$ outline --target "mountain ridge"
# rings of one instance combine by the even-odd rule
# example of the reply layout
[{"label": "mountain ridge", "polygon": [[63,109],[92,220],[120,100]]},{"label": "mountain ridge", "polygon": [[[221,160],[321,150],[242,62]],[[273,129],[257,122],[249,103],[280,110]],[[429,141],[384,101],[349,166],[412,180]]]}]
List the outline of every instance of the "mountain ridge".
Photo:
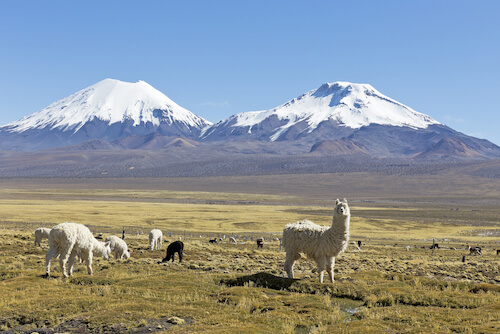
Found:
[{"label": "mountain ridge", "polygon": [[178,105],[162,93],[143,81],[128,83],[113,79],[106,79],[53,103],[40,111],[0,128],[0,149],[33,151],[50,148],[66,146],[66,150],[116,150],[139,149],[153,151],[163,150],[174,151],[186,158],[187,152],[202,151],[202,156],[209,156],[211,152],[229,156],[239,151],[245,154],[285,155],[310,154],[332,156],[355,154],[376,157],[419,159],[479,159],[500,158],[500,148],[493,143],[457,132],[427,115],[416,111],[381,93],[370,85],[345,82],[326,83],[272,109],[235,114],[214,124]]},{"label": "mountain ridge", "polygon": [[[275,108],[262,111],[253,111],[236,114],[209,127],[204,129],[202,133],[203,138],[216,138],[220,132],[224,136],[247,133],[262,140],[277,141],[292,128],[300,128],[299,134],[303,136],[312,133],[324,122],[330,122],[334,126],[355,129],[374,124],[417,128],[425,128],[430,125],[441,124],[429,116],[416,111],[382,94],[368,84],[356,84],[345,82],[336,82],[332,83],[325,83],[318,88],[310,91]],[[272,132],[264,132],[267,127]]]}]

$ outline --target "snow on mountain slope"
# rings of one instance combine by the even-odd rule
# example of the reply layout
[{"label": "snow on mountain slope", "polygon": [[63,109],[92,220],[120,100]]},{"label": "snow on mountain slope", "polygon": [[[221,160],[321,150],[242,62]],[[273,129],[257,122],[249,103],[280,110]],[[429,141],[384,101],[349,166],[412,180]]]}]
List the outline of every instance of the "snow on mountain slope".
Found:
[{"label": "snow on mountain slope", "polygon": [[52,104],[40,111],[25,117],[18,121],[8,124],[2,128],[8,132],[17,133],[35,129],[56,129],[62,131],[70,131],[74,133],[81,129],[84,125],[94,120],[102,121],[110,125],[117,123],[131,122],[134,126],[150,123],[154,126],[158,126],[162,123],[170,124],[180,123],[189,128],[193,127],[200,130],[211,123],[183,108],[178,105],[162,93],[143,81],[139,81],[135,83],[130,83],[112,79],[106,79]]},{"label": "snow on mountain slope", "polygon": [[310,133],[317,129],[322,122],[329,121],[341,127],[356,129],[373,124],[387,125],[423,129],[430,125],[441,124],[429,116],[416,111],[382,94],[368,84],[356,84],[345,82],[337,82],[333,83],[326,83],[318,88],[273,109],[262,111],[246,112],[234,115],[228,119],[220,122],[205,130],[204,137],[214,136],[218,131],[233,132],[242,134],[242,127],[249,134],[256,130],[273,127],[261,125],[267,121],[272,121],[275,127],[269,137],[270,141],[275,141],[290,128],[301,123],[300,133]]}]

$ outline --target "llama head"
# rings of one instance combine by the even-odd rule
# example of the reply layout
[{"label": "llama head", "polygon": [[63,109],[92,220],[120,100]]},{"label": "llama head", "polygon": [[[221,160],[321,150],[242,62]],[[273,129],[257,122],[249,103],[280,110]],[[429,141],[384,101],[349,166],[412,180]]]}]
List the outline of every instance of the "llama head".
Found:
[{"label": "llama head", "polygon": [[109,261],[109,259],[111,251],[110,246],[110,242],[108,241],[103,243],[104,248],[102,254],[103,259]]},{"label": "llama head", "polygon": [[348,200],[344,198],[341,202],[338,198],[336,201],[334,213],[334,215],[341,216],[350,216],[350,210],[347,201]]}]

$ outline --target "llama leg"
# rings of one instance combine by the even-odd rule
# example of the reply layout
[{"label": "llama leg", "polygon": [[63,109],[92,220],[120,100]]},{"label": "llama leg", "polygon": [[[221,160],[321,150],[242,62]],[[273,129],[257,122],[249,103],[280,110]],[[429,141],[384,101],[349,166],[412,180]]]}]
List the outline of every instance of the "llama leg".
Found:
[{"label": "llama leg", "polygon": [[69,258],[71,254],[71,250],[70,250],[61,255],[59,260],[60,264],[61,271],[64,277],[69,277],[67,270],[67,263]]},{"label": "llama leg", "polygon": [[178,252],[179,256],[179,263],[182,262],[183,254],[183,252],[181,251]]},{"label": "llama leg", "polygon": [[88,273],[89,275],[93,275],[92,263],[93,259],[93,254],[90,250],[90,252],[88,252],[87,261],[87,267]]},{"label": "llama leg", "polygon": [[332,257],[327,265],[327,271],[330,277],[330,280],[332,284],[334,281],[334,273],[335,257]]},{"label": "llama leg", "polygon": [[73,250],[69,258],[68,265],[68,272],[69,276],[72,276],[73,274],[73,269],[76,258],[77,253],[73,248]]},{"label": "llama leg", "polygon": [[81,250],[81,255],[82,257],[85,262],[87,269],[87,271],[89,275],[93,275],[92,266],[92,258],[93,254],[92,251]]},{"label": "llama leg", "polygon": [[287,253],[286,255],[286,259],[284,264],[284,268],[287,273],[288,278],[294,278],[294,273],[293,268],[296,260],[300,259],[300,257],[301,257],[299,253]]},{"label": "llama leg", "polygon": [[323,283],[324,276],[324,272],[326,268],[327,264],[326,261],[327,263],[326,259],[322,258],[317,261],[317,268],[319,275],[319,282],[322,283]]},{"label": "llama leg", "polygon": [[50,273],[51,259],[57,256],[57,251],[56,249],[51,247],[47,253],[46,256],[46,266],[45,264],[46,270],[46,276],[49,277],[50,275]]}]

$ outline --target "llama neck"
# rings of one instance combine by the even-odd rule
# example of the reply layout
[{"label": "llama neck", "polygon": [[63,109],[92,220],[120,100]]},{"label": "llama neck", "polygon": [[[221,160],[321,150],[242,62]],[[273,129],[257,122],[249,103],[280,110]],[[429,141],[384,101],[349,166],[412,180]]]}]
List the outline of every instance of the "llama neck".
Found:
[{"label": "llama neck", "polygon": [[94,239],[93,242],[94,243],[93,248],[93,252],[96,254],[94,255],[102,256],[105,252],[105,248],[104,244],[96,239]]},{"label": "llama neck", "polygon": [[349,239],[350,219],[350,215],[334,215],[332,224],[331,229],[331,230],[335,235],[339,236],[343,236],[344,241]]}]

